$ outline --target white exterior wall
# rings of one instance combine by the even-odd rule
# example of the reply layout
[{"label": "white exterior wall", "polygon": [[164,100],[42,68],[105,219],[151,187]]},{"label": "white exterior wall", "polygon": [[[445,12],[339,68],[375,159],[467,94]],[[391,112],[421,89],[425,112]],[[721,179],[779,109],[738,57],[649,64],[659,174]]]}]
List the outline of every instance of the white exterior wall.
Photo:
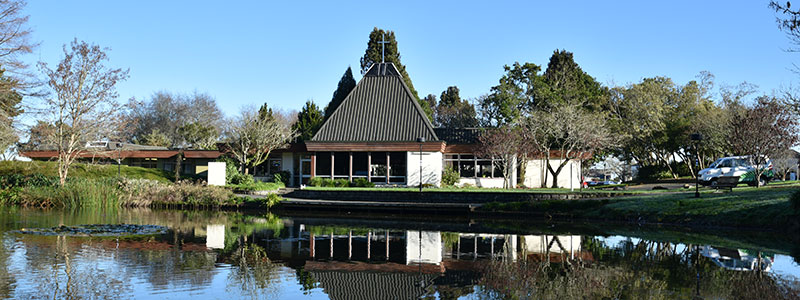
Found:
[{"label": "white exterior wall", "polygon": [[439,265],[442,261],[442,248],[441,233],[436,231],[406,231],[406,264],[419,263],[434,264]]},{"label": "white exterior wall", "polygon": [[226,162],[209,162],[208,164],[207,179],[208,185],[222,186],[226,185]]},{"label": "white exterior wall", "polygon": [[[422,152],[422,183],[435,185],[437,187],[441,185],[442,165],[443,157],[441,152]],[[420,182],[420,152],[407,152],[407,175],[406,184],[409,186],[419,186]]]},{"label": "white exterior wall", "polygon": [[[532,188],[548,188],[552,186],[553,180],[552,176],[545,167],[545,161],[542,159],[537,159],[533,160],[528,160],[524,182],[525,186]],[[580,188],[580,182],[581,174],[580,161],[573,160],[566,164],[558,176],[558,186],[562,188]],[[555,170],[562,161],[558,159],[550,159],[550,165]],[[545,186],[542,186],[542,179],[543,175],[547,178]]]},{"label": "white exterior wall", "polygon": [[[549,235],[527,235],[522,237],[521,242],[522,248],[531,253],[565,253],[574,254],[581,250],[581,236],[575,235],[561,235],[557,236]],[[561,249],[557,242],[553,242],[556,238],[565,249]],[[548,250],[548,245],[550,246]]]},{"label": "white exterior wall", "polygon": [[[457,184],[458,186],[462,186],[466,184],[471,185],[476,187],[487,188],[503,188],[504,180],[503,178],[460,178]],[[515,177],[517,176],[512,176]]]},{"label": "white exterior wall", "polygon": [[289,152],[283,152],[281,158],[281,167],[282,171],[288,171],[291,175],[290,181],[290,185],[294,186],[298,185],[294,182],[295,178],[295,174],[293,172],[293,153]]}]

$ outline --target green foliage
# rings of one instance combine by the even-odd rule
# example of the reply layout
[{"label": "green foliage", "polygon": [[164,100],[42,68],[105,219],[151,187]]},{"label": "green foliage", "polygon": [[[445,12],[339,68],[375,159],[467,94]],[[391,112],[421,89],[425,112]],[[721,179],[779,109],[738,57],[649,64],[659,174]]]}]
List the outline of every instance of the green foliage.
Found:
[{"label": "green foliage", "polygon": [[144,145],[154,146],[167,147],[171,146],[172,142],[167,134],[163,133],[157,128],[151,131],[147,134],[140,137],[137,141],[139,144]]},{"label": "green foliage", "polygon": [[459,172],[452,168],[452,166],[447,166],[443,172],[442,177],[442,184],[446,186],[453,186],[458,183],[459,179],[460,181],[460,176]]},{"label": "green foliage", "polygon": [[264,199],[263,204],[268,208],[269,208],[279,203],[284,200],[282,197],[276,194],[270,194]]},{"label": "green foliage", "polygon": [[335,187],[335,183],[333,179],[327,178],[315,177],[310,179],[308,185],[315,187]]},{"label": "green foliage", "polygon": [[302,141],[307,141],[311,139],[323,124],[324,120],[323,113],[312,100],[306,102],[305,106],[303,108],[298,114],[298,120],[291,126],[298,134],[297,140]]},{"label": "green foliage", "polygon": [[237,172],[237,173],[232,176],[231,179],[231,184],[236,185],[247,185],[254,184],[255,180],[253,176],[248,174],[242,174]]},{"label": "green foliage", "polygon": [[215,127],[209,124],[204,124],[200,122],[193,122],[184,125],[178,128],[178,132],[185,142],[189,144],[196,149],[216,149],[216,143],[219,137],[219,133]]},{"label": "green foliage", "polygon": [[373,187],[376,185],[365,178],[356,178],[348,185],[351,187]]},{"label": "green foliage", "polygon": [[349,187],[349,181],[345,179],[335,179],[334,182],[334,186],[337,187]]},{"label": "green foliage", "polygon": [[536,105],[539,109],[546,109],[561,105],[575,105],[580,106],[590,111],[598,112],[609,108],[608,95],[608,91],[598,82],[592,77],[583,71],[580,67],[574,60],[573,53],[563,50],[556,49],[550,59],[543,75],[546,84],[546,88],[539,91],[539,96]]},{"label": "green foliage", "polygon": [[26,175],[14,173],[15,174],[8,174],[0,175],[0,189],[7,189],[19,187],[38,186],[52,186],[57,185],[59,181],[57,177],[50,177],[40,174],[28,174]]},{"label": "green foliage", "polygon": [[226,156],[219,157],[216,161],[219,162],[225,162],[226,164],[226,184],[231,184],[234,177],[238,175],[240,173],[237,161],[227,156]]},{"label": "green foliage", "polygon": [[284,170],[277,173],[273,174],[273,182],[280,183],[281,183],[285,186],[288,186],[291,179],[291,173],[287,171]]},{"label": "green foliage", "polygon": [[353,76],[352,71],[350,67],[348,67],[339,82],[337,88],[334,92],[333,96],[329,104],[325,108],[324,115],[324,119],[327,120],[336,109],[342,102],[346,97],[356,86],[356,82]]},{"label": "green foliage", "polygon": [[[382,48],[384,50],[385,58],[385,62],[394,64],[402,76],[405,83],[411,92],[415,99],[420,100],[418,94],[413,85],[404,65],[402,64],[398,48],[398,44],[395,38],[395,33],[392,31],[380,29],[375,27],[369,35],[369,40],[367,44],[367,48],[364,55],[360,61],[362,75],[375,63],[380,63],[382,58]],[[384,49],[380,43],[384,36],[387,43]]]},{"label": "green foliage", "polygon": [[258,182],[247,183],[226,185],[226,186],[235,190],[256,191],[270,191],[277,190],[281,188],[285,188],[285,184],[278,182],[262,182],[258,181]]},{"label": "green foliage", "polygon": [[[435,124],[440,127],[455,128],[461,128],[474,127],[478,126],[478,122],[475,107],[467,101],[461,99],[459,95],[459,89],[455,86],[449,86],[441,95],[440,100],[437,106],[435,106]],[[429,99],[425,98],[425,102],[428,103]]]},{"label": "green foliage", "polygon": [[[58,178],[56,162],[30,161],[31,162],[15,161],[0,161],[0,175],[8,175],[15,174],[23,176],[42,176],[52,178]],[[69,173],[70,177],[90,178],[95,179],[109,177],[117,177],[118,166],[114,165],[95,165],[89,164],[75,163],[71,165]],[[131,178],[140,178],[166,182],[170,181],[171,175],[167,172],[158,169],[124,166],[119,167],[122,177]]]},{"label": "green foliage", "polygon": [[521,117],[523,113],[529,111],[537,102],[536,92],[544,88],[545,83],[543,77],[538,73],[542,70],[540,66],[532,63],[526,63],[522,64],[516,62],[511,66],[505,65],[504,69],[506,73],[499,79],[499,84],[491,88],[491,92],[489,95],[482,97],[478,100],[478,106],[481,113],[482,122],[484,126],[501,126],[514,123]]}]

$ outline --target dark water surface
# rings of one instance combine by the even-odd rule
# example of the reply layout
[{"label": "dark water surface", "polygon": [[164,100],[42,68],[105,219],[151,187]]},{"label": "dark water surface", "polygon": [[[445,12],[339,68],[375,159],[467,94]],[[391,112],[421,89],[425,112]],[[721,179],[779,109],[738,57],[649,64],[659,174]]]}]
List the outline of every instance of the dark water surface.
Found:
[{"label": "dark water surface", "polygon": [[[124,209],[105,211],[71,211],[1,208],[0,213],[2,244],[0,248],[0,298],[30,299],[408,299],[797,299],[799,268],[794,258],[800,252],[793,238],[759,232],[715,231],[699,232],[673,228],[614,227],[586,224],[539,224],[520,221],[476,220],[431,216],[336,216],[285,215],[231,212]],[[20,228],[44,228],[82,224],[141,224],[167,226],[167,234],[122,237],[21,234]]]}]

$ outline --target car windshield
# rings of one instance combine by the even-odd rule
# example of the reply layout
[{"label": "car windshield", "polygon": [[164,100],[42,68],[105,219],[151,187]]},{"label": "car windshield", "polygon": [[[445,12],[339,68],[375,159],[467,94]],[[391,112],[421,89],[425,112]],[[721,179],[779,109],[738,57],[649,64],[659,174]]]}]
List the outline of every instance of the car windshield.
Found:
[{"label": "car windshield", "polygon": [[716,168],[718,165],[723,159],[721,158],[719,159],[718,159],[709,166],[709,168]]}]

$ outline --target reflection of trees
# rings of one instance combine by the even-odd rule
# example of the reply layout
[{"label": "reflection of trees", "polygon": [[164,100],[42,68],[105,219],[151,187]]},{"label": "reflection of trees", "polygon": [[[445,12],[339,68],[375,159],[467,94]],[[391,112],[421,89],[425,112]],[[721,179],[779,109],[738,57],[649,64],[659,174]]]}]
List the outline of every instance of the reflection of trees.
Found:
[{"label": "reflection of trees", "polygon": [[69,246],[68,241],[69,237],[59,236],[51,238],[55,245],[55,256],[52,250],[39,261],[29,264],[32,268],[22,272],[35,274],[34,280],[29,280],[23,289],[18,289],[13,292],[15,298],[25,298],[38,299],[42,298],[65,299],[118,299],[120,296],[131,292],[130,279],[126,273],[111,269],[98,267],[97,261],[107,257],[104,253],[98,253],[91,249],[74,249]]},{"label": "reflection of trees", "polygon": [[15,277],[9,268],[11,267],[9,260],[9,251],[7,250],[11,245],[13,243],[13,239],[11,240],[4,238],[0,243],[0,298],[5,299],[9,299],[12,292],[13,286],[15,286],[16,281]]},{"label": "reflection of trees", "polygon": [[692,298],[698,292],[703,299],[775,299],[798,298],[798,282],[789,282],[772,274],[735,271],[719,268],[712,262],[699,254],[697,247],[676,245],[642,240],[637,242],[626,240],[616,247],[609,246],[596,239],[586,239],[582,244],[583,249],[592,253],[596,261],[592,262],[566,258],[559,263],[525,260],[515,262],[507,261],[494,261],[489,263],[480,284],[487,289],[481,292],[484,297],[506,297],[523,299],[655,299]]},{"label": "reflection of trees", "polygon": [[243,295],[247,295],[254,299],[260,299],[265,297],[265,295],[272,295],[277,293],[277,266],[272,263],[267,255],[267,251],[262,247],[253,242],[251,238],[248,243],[248,235],[241,235],[238,240],[235,248],[225,260],[234,266],[229,275],[229,280],[228,284],[231,288],[236,287],[241,290]]}]

